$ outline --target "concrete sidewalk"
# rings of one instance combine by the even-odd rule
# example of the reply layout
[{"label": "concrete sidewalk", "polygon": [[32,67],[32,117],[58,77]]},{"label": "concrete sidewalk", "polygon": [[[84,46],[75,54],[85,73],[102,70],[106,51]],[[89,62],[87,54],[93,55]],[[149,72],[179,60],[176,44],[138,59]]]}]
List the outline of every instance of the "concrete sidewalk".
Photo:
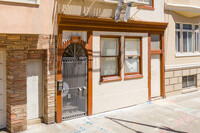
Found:
[{"label": "concrete sidewalk", "polygon": [[44,124],[38,124],[29,126],[27,131],[21,133],[200,133],[200,92],[195,92],[193,93],[187,94],[170,98],[159,100],[152,102],[139,105],[123,109],[113,111],[88,117],[85,117],[73,120],[66,121],[59,124],[46,125]]}]

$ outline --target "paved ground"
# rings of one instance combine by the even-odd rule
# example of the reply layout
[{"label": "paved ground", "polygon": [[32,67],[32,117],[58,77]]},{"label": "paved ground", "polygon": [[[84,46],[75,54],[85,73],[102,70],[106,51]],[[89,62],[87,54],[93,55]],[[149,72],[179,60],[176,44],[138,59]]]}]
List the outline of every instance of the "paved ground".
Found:
[{"label": "paved ground", "polygon": [[49,125],[41,124],[33,125],[29,126],[27,131],[21,133],[200,133],[200,92],[192,93],[156,101],[135,106],[105,113],[77,119],[63,122],[60,124],[55,124]]}]

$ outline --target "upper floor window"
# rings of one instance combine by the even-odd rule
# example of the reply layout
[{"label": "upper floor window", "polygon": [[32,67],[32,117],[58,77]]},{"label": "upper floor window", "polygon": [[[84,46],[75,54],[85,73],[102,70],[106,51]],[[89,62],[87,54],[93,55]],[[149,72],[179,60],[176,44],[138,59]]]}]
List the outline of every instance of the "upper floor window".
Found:
[{"label": "upper floor window", "polygon": [[19,3],[26,4],[34,4],[38,5],[40,2],[40,0],[0,0],[0,1],[7,2]]},{"label": "upper floor window", "polygon": [[182,25],[178,23],[176,23],[175,29],[176,27],[175,34],[175,40],[176,48],[176,52],[190,52],[190,53],[192,52],[199,51],[199,25],[186,24],[182,24]]},{"label": "upper floor window", "polygon": [[154,10],[154,0],[140,0],[142,1],[150,3],[149,4],[145,6],[140,6],[137,8],[144,9]]}]

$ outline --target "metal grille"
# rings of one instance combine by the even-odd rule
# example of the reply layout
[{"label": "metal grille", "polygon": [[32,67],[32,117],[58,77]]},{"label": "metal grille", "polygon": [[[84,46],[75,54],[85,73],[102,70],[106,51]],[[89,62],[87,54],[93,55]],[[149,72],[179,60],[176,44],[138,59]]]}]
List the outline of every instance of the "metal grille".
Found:
[{"label": "metal grille", "polygon": [[87,111],[87,58],[85,57],[78,57],[80,58],[74,57],[64,57],[63,60],[63,71],[62,69],[63,77],[63,96],[62,94],[63,102],[63,106],[62,115],[63,120],[71,119],[85,115],[86,115]]}]

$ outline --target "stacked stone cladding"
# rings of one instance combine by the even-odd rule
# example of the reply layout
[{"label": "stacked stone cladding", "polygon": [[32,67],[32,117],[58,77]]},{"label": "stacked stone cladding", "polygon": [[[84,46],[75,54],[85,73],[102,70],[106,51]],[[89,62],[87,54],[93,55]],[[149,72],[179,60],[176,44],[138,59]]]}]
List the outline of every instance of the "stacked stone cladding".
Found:
[{"label": "stacked stone cladding", "polygon": [[[169,70],[165,72],[165,87],[166,97],[182,94],[185,92],[183,91],[190,88],[183,88],[182,85],[182,77],[192,75],[196,75],[197,77],[197,84],[196,88],[197,88],[196,90],[200,89],[200,68],[189,68],[187,69]],[[196,89],[192,89],[193,92]]]},{"label": "stacked stone cladding", "polygon": [[27,60],[32,59],[41,59],[43,62],[43,76],[44,100],[43,104],[44,108],[43,119],[45,123],[49,124],[55,122],[55,47],[54,36],[50,35],[14,34],[0,34],[0,49],[6,49],[6,71],[7,75],[6,84],[6,89],[7,95],[6,93],[7,107],[7,127],[10,132],[17,132],[22,131],[27,129],[27,86],[26,82],[27,76],[26,74]]}]

